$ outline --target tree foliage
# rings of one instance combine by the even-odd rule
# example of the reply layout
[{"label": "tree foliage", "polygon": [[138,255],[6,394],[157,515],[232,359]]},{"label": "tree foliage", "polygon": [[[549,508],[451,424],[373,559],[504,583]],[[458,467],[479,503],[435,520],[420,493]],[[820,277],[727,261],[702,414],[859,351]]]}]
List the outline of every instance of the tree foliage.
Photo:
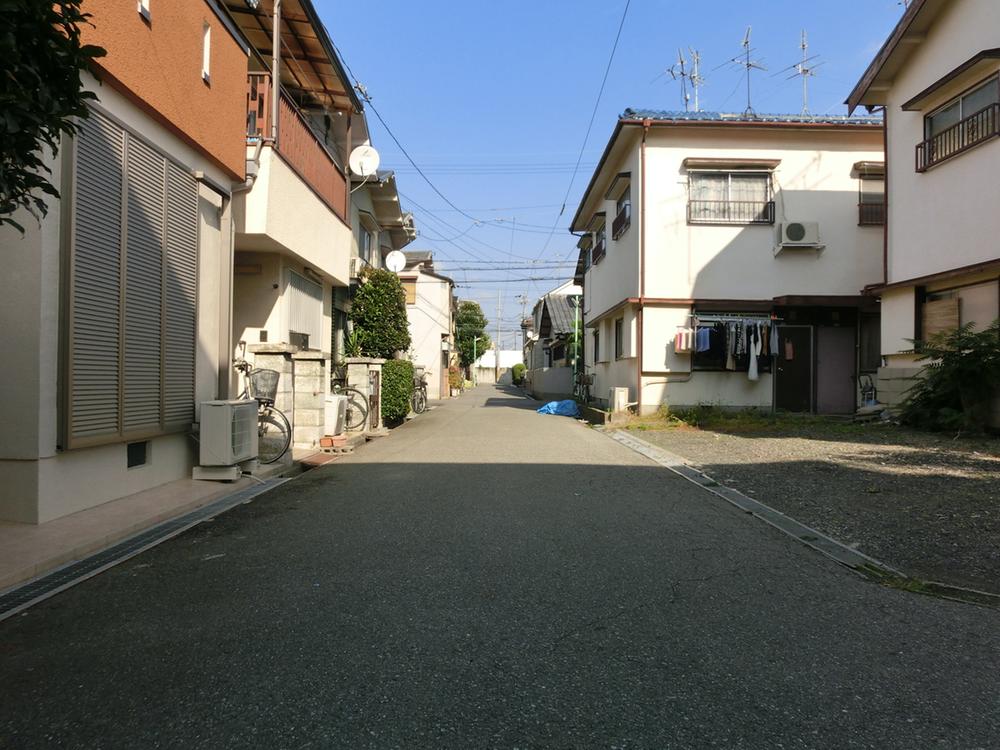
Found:
[{"label": "tree foliage", "polygon": [[382,368],[381,414],[383,422],[390,425],[401,422],[410,410],[412,396],[414,389],[414,367],[410,361],[393,359],[385,362]]},{"label": "tree foliage", "polygon": [[81,0],[0,0],[0,18],[4,19],[0,33],[0,199],[0,226],[8,224],[23,232],[23,226],[11,217],[18,208],[28,209],[38,220],[48,212],[45,197],[58,198],[60,193],[47,177],[51,172],[44,159],[46,149],[55,157],[62,133],[75,134],[79,128],[74,118],[87,118],[89,111],[86,102],[97,98],[93,93],[82,90],[81,72],[88,69],[93,59],[106,55],[105,49],[81,43],[81,26],[89,25],[90,14],[80,11]]},{"label": "tree foliage", "polygon": [[[460,362],[463,367],[468,367],[474,362],[476,358],[489,348],[491,341],[485,330],[488,323],[479,304],[473,301],[460,301],[456,317],[456,343],[460,357]],[[473,341],[478,337],[479,341]]]},{"label": "tree foliage", "polygon": [[967,430],[979,432],[986,429],[990,410],[990,403],[1000,390],[1000,318],[981,331],[975,331],[971,322],[956,329],[934,335],[927,341],[914,343],[921,360],[926,362],[920,377],[910,389],[901,407],[900,418],[904,423],[921,428],[935,430]]},{"label": "tree foliage", "polygon": [[406,311],[405,293],[399,278],[387,269],[366,270],[354,298],[350,314],[363,354],[369,356],[390,359],[399,351],[407,350],[411,342]]}]

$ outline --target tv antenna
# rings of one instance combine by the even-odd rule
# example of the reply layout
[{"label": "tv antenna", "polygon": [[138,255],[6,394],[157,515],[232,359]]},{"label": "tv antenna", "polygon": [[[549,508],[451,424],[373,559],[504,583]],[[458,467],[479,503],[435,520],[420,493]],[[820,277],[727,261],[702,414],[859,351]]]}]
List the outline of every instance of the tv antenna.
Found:
[{"label": "tv antenna", "polygon": [[752,27],[748,27],[741,45],[744,51],[739,55],[732,58],[716,68],[720,68],[726,65],[735,65],[744,69],[746,78],[747,106],[743,113],[744,116],[757,116],[752,106],[751,91],[751,75],[753,70],[767,71],[767,69],[763,64],[763,60],[754,60],[751,56],[755,51],[751,45],[751,33]]},{"label": "tv antenna", "polygon": [[803,103],[801,115],[809,115],[808,96],[808,80],[816,75],[816,69],[824,64],[823,62],[814,62],[820,56],[816,55],[808,56],[809,47],[806,30],[802,30],[801,35],[800,48],[803,54],[800,61],[780,71],[776,75],[790,71],[795,71],[785,79],[790,80],[800,76],[802,80],[802,93]]},{"label": "tv antenna", "polygon": [[691,102],[692,96],[688,89],[689,84],[693,92],[695,113],[700,111],[699,88],[704,83],[704,79],[700,74],[701,54],[696,50],[689,48],[689,53],[692,59],[692,66],[689,71],[682,49],[678,49],[677,62],[665,71],[675,81],[680,81],[685,112],[691,111]]}]

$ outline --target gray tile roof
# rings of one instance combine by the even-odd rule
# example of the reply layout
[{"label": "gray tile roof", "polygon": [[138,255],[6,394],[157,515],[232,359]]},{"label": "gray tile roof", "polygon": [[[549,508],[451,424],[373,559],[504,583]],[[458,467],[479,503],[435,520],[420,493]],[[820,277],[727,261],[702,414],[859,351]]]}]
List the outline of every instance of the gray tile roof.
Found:
[{"label": "gray tile roof", "polygon": [[805,124],[814,123],[840,125],[882,125],[882,116],[857,116],[853,117],[832,115],[823,115],[819,116],[786,114],[750,114],[707,112],[690,112],[628,108],[621,114],[621,119],[632,120],[648,119],[658,121],[743,122]]},{"label": "gray tile roof", "polygon": [[545,309],[542,314],[543,321],[542,325],[544,328],[544,321],[547,314],[551,326],[548,336],[552,337],[573,332],[576,312],[572,301],[577,295],[546,295],[545,300]]}]

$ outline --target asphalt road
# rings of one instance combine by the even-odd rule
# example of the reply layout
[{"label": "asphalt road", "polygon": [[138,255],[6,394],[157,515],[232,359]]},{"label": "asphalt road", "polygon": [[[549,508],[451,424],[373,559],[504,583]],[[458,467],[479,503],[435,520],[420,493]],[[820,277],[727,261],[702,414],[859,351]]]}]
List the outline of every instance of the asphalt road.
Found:
[{"label": "asphalt road", "polygon": [[598,433],[566,418],[535,415],[530,402],[488,387],[432,411],[345,459],[315,471],[0,624],[0,747],[42,747],[631,748],[1000,748],[1000,612],[887,589],[865,581]]}]

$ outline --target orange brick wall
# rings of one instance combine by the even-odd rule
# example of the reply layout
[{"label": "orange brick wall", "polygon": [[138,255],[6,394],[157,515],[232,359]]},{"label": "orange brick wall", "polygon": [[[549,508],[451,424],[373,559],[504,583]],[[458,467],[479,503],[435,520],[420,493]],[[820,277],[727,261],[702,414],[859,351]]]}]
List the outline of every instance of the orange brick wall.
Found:
[{"label": "orange brick wall", "polygon": [[[150,0],[150,20],[146,21],[138,12],[136,0],[84,0],[82,8],[91,14],[94,27],[84,30],[84,42],[103,46],[109,54],[99,60],[97,73],[105,85],[113,85],[142,106],[185,140],[205,153],[234,179],[242,179],[245,171],[245,143],[247,55],[204,0]],[[207,22],[211,28],[210,84],[202,80],[203,26]]]}]

